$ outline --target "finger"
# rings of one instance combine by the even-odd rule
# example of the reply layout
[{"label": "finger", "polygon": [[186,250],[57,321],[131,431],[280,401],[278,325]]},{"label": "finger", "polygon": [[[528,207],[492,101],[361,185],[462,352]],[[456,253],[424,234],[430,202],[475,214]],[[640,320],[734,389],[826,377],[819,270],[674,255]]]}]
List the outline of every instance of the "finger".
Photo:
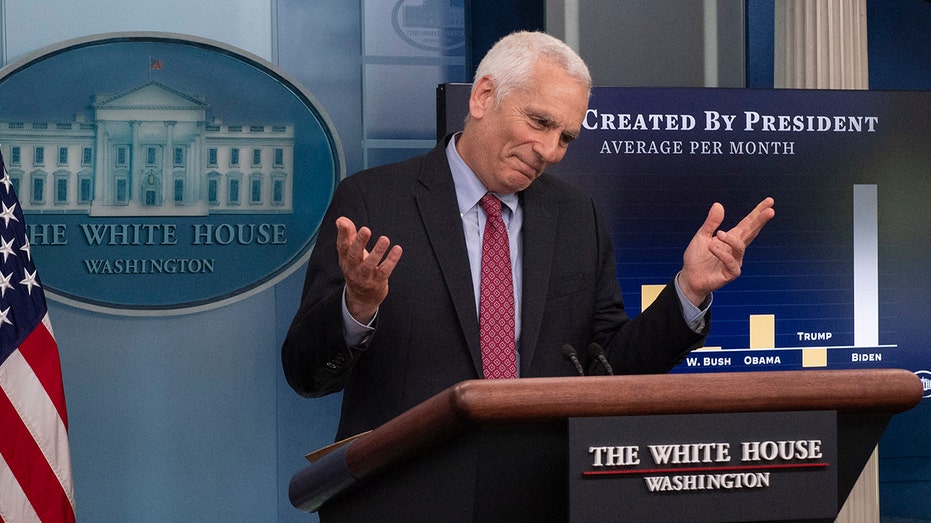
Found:
[{"label": "finger", "polygon": [[724,208],[720,203],[715,202],[710,209],[706,218],[699,230],[698,233],[707,236],[712,236],[717,228],[718,228],[723,221],[724,217]]},{"label": "finger", "polygon": [[733,258],[741,260],[745,251],[747,244],[741,236],[737,234],[732,231],[718,231],[715,238],[719,241],[712,244],[719,248],[728,250],[728,251]]},{"label": "finger", "polygon": [[401,246],[395,244],[391,249],[379,265],[378,264],[377,271],[380,276],[387,279],[392,273],[403,253]]},{"label": "finger", "polygon": [[390,246],[390,240],[384,236],[380,236],[370,252],[364,259],[363,264],[367,269],[372,270],[376,269]]},{"label": "finger", "polygon": [[337,228],[337,249],[339,253],[344,253],[353,239],[356,233],[356,228],[354,223],[348,218],[342,216],[336,219],[335,224]]},{"label": "finger", "polygon": [[740,275],[744,250],[740,241],[735,239],[733,235],[729,235],[723,231],[719,231],[716,235],[715,240],[709,246],[709,250],[718,260],[723,265],[725,273],[729,275],[731,280]]},{"label": "finger", "polygon": [[774,201],[772,197],[767,197],[758,204],[748,215],[745,219],[755,223],[755,227],[758,231],[767,222],[774,217],[775,213],[774,206]]},{"label": "finger", "polygon": [[365,254],[365,248],[372,235],[371,230],[364,226],[363,225],[356,233],[349,244],[348,243],[347,253],[349,257],[360,261],[364,260]]},{"label": "finger", "polygon": [[775,214],[774,205],[774,199],[767,197],[761,202],[731,230],[732,234],[738,234],[743,240],[745,245],[749,245],[756,237],[759,233],[764,225],[773,218]]}]

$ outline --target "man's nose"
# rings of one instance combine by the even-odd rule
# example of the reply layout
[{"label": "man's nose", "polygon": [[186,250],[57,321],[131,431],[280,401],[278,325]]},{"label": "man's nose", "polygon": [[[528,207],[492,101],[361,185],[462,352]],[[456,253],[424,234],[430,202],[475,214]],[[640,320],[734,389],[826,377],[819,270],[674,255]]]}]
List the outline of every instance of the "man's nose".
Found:
[{"label": "man's nose", "polygon": [[566,150],[561,143],[561,134],[558,132],[551,132],[545,134],[538,144],[536,151],[539,156],[548,166],[559,162],[564,155]]}]

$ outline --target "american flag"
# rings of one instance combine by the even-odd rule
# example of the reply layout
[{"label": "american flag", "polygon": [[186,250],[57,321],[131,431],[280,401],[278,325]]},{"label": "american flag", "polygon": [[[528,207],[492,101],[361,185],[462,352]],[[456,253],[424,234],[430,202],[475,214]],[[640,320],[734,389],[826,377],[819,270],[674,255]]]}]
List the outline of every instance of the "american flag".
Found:
[{"label": "american flag", "polygon": [[0,180],[0,523],[32,522],[75,522],[75,509],[67,428],[68,424],[58,349],[52,332],[43,291],[31,254],[22,211],[0,154],[2,173]]}]

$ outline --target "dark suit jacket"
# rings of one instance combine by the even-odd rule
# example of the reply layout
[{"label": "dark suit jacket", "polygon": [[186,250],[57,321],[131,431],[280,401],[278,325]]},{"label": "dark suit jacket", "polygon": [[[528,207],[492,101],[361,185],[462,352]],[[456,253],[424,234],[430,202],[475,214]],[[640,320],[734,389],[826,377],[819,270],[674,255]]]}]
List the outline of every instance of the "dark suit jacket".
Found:
[{"label": "dark suit jacket", "polygon": [[[338,439],[372,429],[457,382],[482,377],[476,306],[462,226],[452,179],[444,148],[450,137],[426,155],[357,173],[340,182],[324,220],[307,271],[302,300],[282,348],[283,366],[289,384],[300,394],[313,397],[344,390]],[[519,195],[523,211],[523,285],[519,373],[524,377],[576,375],[575,367],[563,358],[560,348],[567,343],[576,347],[582,364],[592,373],[602,373],[584,350],[592,341],[603,345],[616,373],[665,373],[704,341],[704,333],[696,334],[684,322],[678,298],[671,283],[652,306],[632,320],[625,314],[616,277],[612,243],[590,196],[545,172]],[[365,351],[348,348],[343,339],[341,304],[343,280],[338,264],[335,221],[341,214],[404,247],[403,255],[389,280],[389,294],[379,309],[376,330]]]}]

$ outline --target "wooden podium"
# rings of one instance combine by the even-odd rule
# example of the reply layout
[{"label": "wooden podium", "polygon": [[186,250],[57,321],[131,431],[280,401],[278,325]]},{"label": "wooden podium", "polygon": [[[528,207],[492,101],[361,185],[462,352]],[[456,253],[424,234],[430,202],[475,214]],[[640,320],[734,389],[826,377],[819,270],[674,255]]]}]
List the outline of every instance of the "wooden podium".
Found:
[{"label": "wooden podium", "polygon": [[842,506],[892,416],[918,404],[923,392],[919,378],[909,371],[894,369],[871,370],[793,371],[518,379],[493,381],[469,380],[453,386],[376,429],[307,456],[313,462],[292,477],[289,494],[293,506],[308,512],[318,511],[322,521],[482,521],[569,521],[567,424],[569,419],[627,416],[770,412],[835,411],[837,423],[837,507]]}]

